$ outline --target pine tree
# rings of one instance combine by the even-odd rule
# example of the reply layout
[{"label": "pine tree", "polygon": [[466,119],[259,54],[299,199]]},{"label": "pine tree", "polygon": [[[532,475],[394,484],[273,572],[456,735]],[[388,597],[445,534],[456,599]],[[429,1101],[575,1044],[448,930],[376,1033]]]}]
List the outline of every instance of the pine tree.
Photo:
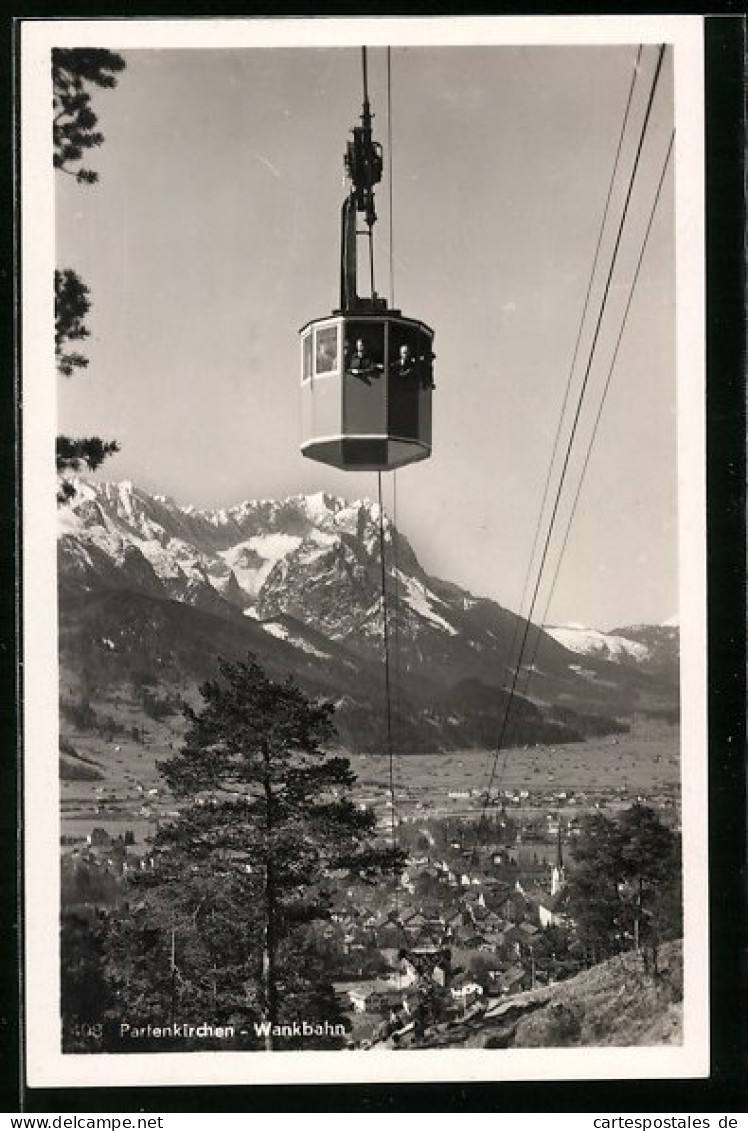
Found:
[{"label": "pine tree", "polygon": [[103,134],[97,129],[98,119],[92,107],[89,87],[112,88],[117,84],[116,75],[126,67],[122,57],[106,49],[74,48],[67,49],[55,48],[52,51],[54,167],[75,177],[78,182],[92,184],[99,179],[95,171],[76,164],[83,158],[85,151],[100,146],[104,140]]},{"label": "pine tree", "polygon": [[681,857],[679,840],[660,820],[654,810],[637,802],[621,816],[620,825],[622,844],[622,877],[625,884],[628,899],[633,908],[636,942],[651,959],[653,973],[657,976],[659,944],[662,938],[676,937],[682,930],[681,891],[680,879]]},{"label": "pine tree", "polygon": [[[187,711],[189,726],[182,750],[160,767],[178,805],[178,817],[160,826],[154,840],[153,865],[134,880],[129,916],[122,917],[109,942],[109,968],[129,1015],[212,1017],[253,1037],[253,1022],[260,1018],[272,1026],[291,1020],[341,1021],[322,947],[315,945],[315,928],[329,918],[340,889],[353,877],[373,883],[402,866],[402,855],[376,842],[374,813],[356,807],[348,794],[355,780],[347,758],[326,753],[334,735],[331,704],[310,702],[292,680],[273,682],[250,655],[244,663],[219,662],[221,677],[202,686],[203,709]],[[278,1047],[272,1031],[264,1037],[265,1048]]]},{"label": "pine tree", "polygon": [[[60,1006],[62,1022],[62,1043],[64,1052],[101,1052],[98,1035],[101,1019],[111,1004],[109,990],[103,974],[102,957],[105,931],[103,916],[99,913],[90,913],[80,908],[64,908],[61,917],[60,930],[62,959],[60,975]],[[90,885],[90,874],[87,869],[80,873]]]},{"label": "pine tree", "polygon": [[574,862],[569,881],[569,899],[571,915],[576,924],[579,937],[593,963],[619,950],[626,930],[626,911],[621,895],[621,858],[622,846],[619,827],[615,821],[601,813],[595,813],[583,819],[580,835],[574,847]]},{"label": "pine tree", "polygon": [[[52,52],[53,117],[53,168],[76,178],[77,183],[92,184],[98,180],[98,173],[80,164],[85,152],[103,144],[104,136],[96,127],[99,121],[91,105],[91,87],[113,88],[117,81],[116,75],[127,65],[122,57],[105,49],[72,48],[68,49],[55,48]],[[75,370],[88,367],[88,358],[70,345],[91,336],[85,320],[91,305],[89,289],[74,269],[55,270],[55,352],[58,372],[68,378]],[[58,472],[77,471],[84,465],[94,471],[108,455],[120,450],[117,442],[91,437],[72,440],[62,436],[57,438],[56,461]],[[58,492],[58,503],[64,502],[74,494],[71,484],[63,480]]]},{"label": "pine tree", "polygon": [[569,881],[570,908],[580,940],[596,959],[634,946],[641,949],[656,976],[659,943],[662,939],[678,937],[682,929],[680,884],[681,866],[679,838],[660,821],[656,811],[638,802],[615,819],[596,813],[584,820],[580,836],[574,846],[574,862]]},{"label": "pine tree", "polygon": [[83,354],[65,349],[69,342],[79,341],[91,335],[84,321],[90,308],[89,289],[72,269],[55,270],[55,349],[58,369],[62,376],[71,376],[75,368],[83,368],[88,366],[88,360]]}]

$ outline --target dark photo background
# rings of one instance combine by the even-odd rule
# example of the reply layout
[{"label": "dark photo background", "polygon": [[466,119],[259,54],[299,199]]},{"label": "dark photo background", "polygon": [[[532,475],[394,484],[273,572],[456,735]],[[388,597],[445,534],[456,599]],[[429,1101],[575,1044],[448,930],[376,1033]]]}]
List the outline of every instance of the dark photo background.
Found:
[{"label": "dark photo background", "polygon": [[[741,1101],[743,1075],[741,1029],[731,1006],[743,972],[734,908],[745,908],[745,891],[736,860],[744,860],[743,759],[743,713],[744,477],[744,399],[740,359],[744,332],[743,283],[740,171],[742,149],[737,129],[742,83],[739,23],[713,20],[707,27],[707,86],[709,406],[710,662],[719,678],[713,682],[710,706],[712,839],[711,846],[711,892],[713,964],[712,1002],[715,1070],[711,1082],[637,1084],[635,1105],[642,1109],[661,1110],[677,1096],[680,1111],[688,1098],[694,1107],[735,1110]],[[364,1110],[393,1110],[434,1104],[479,1110],[536,1107],[539,1094],[547,1101],[546,1108],[582,1109],[580,1104],[613,1106],[616,1096],[623,1111],[631,1086],[597,1083],[584,1085],[584,1101],[575,1085],[480,1085],[446,1089],[440,1085],[400,1088],[389,1087],[296,1089],[293,1096],[299,1107],[348,1110],[352,1102]],[[125,1089],[114,1092],[28,1090],[22,1102],[26,1111],[101,1110],[101,1104],[119,1108],[138,1105],[147,1110],[194,1110],[197,1102],[212,1110],[209,1093],[186,1089],[170,1091]],[[18,1008],[15,877],[11,871],[4,889],[3,940],[11,960],[3,964],[3,972],[11,971],[3,998],[9,1020]],[[3,480],[10,505],[2,512],[6,533],[14,536],[19,487],[8,446]],[[289,1092],[265,1088],[262,1103],[274,1102],[289,1110]],[[15,844],[15,817],[8,821],[5,801],[2,830],[9,851]],[[4,762],[5,799],[15,796],[16,777]],[[241,1096],[241,1089],[224,1089],[220,1101],[227,1108]],[[5,600],[8,629],[15,629],[16,606]],[[6,708],[1,719],[11,736],[18,722]],[[3,55],[3,80],[10,89],[10,53]],[[12,578],[15,566],[12,555],[4,556],[5,578]],[[13,692],[13,663],[5,670],[7,691]],[[15,425],[14,401],[8,395],[8,424]],[[3,586],[4,598],[14,590],[11,584]],[[9,235],[10,213],[3,222]],[[15,1101],[9,1093],[8,1111]],[[3,545],[13,546],[12,536]]]}]

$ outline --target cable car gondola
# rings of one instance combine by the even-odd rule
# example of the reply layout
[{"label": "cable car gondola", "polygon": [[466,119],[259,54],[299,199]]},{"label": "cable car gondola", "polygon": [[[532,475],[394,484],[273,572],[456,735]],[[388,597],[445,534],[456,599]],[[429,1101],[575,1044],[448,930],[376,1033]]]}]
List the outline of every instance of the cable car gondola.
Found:
[{"label": "cable car gondola", "polygon": [[[373,140],[364,47],[363,52],[364,97],[360,126],[354,126],[344,159],[350,188],[341,210],[340,303],[330,315],[309,321],[301,329],[301,359],[302,455],[345,470],[389,470],[430,457],[431,449],[434,331],[425,323],[389,306],[375,291],[373,266],[374,186],[382,180],[383,160],[381,145]],[[358,235],[369,238],[370,297],[362,297],[357,293]],[[357,231],[358,215],[363,213],[366,229]]]}]

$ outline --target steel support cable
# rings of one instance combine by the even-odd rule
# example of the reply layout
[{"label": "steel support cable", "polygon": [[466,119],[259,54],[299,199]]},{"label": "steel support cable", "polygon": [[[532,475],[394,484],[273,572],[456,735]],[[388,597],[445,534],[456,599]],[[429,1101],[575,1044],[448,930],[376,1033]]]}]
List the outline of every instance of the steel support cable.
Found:
[{"label": "steel support cable", "polygon": [[[394,261],[394,187],[392,89],[391,47],[388,46],[386,55],[387,63],[387,117],[388,171],[389,227],[389,269],[390,299],[391,307],[395,306]],[[401,709],[400,696],[400,643],[399,639],[400,587],[397,545],[398,530],[397,509],[397,469],[393,469],[392,477],[393,491],[393,537],[392,548],[394,579],[394,666],[396,731],[400,724]]]},{"label": "steel support cable", "polygon": [[[588,310],[600,253],[625,136],[643,48],[639,44],[630,82],[627,100],[595,249],[574,348],[546,475],[531,547],[521,593],[521,597],[514,624],[510,646],[506,654],[505,666],[509,671],[516,670],[521,660],[521,654],[514,657],[532,569],[545,511],[552,474],[556,459],[560,439]],[[509,707],[510,700],[506,700],[505,713]]]},{"label": "steel support cable", "polygon": [[[606,378],[579,480],[550,587],[540,624],[545,623],[565,552],[580,496],[596,438],[603,410],[612,379],[622,339],[627,322],[642,264],[670,160],[675,134],[673,129],[670,139],[641,247],[609,368]],[[526,694],[532,675],[532,668],[539,648],[540,634],[538,634],[531,660],[524,692]]]},{"label": "steel support cable", "polygon": [[[382,474],[380,470],[377,474],[378,486],[379,525],[379,535],[383,629],[385,689],[386,742],[388,761],[388,774],[391,810],[391,839],[393,854],[397,846],[396,795],[394,777],[394,749],[392,727],[392,704],[387,592],[386,578],[384,514],[382,491]],[[393,860],[393,875],[395,890],[395,898],[397,901],[397,876],[394,870],[394,858]]]},{"label": "steel support cable", "polygon": [[514,673],[498,740],[491,773],[486,791],[486,800],[482,808],[474,851],[477,850],[481,828],[494,780],[514,700],[522,660],[543,575],[544,568],[553,531],[590,374],[622,237],[648,126],[664,58],[666,46],[662,45],[659,50],[656,68],[649,94],[646,110],[613,251],[583,380],[563,463],[530,606],[526,617],[517,666]]},{"label": "steel support cable", "polygon": [[515,621],[510,648],[507,654],[508,664],[512,663],[519,632],[518,627],[521,620],[546,505],[553,469],[556,459],[563,424],[585,324],[611,201],[627,126],[643,48],[639,45],[633,68],[623,120],[598,235],[571,362],[547,471],[530,553],[523,583],[518,611],[519,616]]},{"label": "steel support cable", "polygon": [[514,674],[502,725],[491,775],[486,792],[486,806],[494,783],[498,760],[507,728],[521,667],[521,663],[530,630],[532,615],[538,595],[570,458],[606,306],[608,296],[634,185],[666,48],[664,44],[659,50],[657,65],[652,83],[638,145],[606,282],[572,427],[544,545],[531,604],[527,616],[517,664]]},{"label": "steel support cable", "polygon": [[362,69],[363,91],[364,104],[368,103],[368,80],[367,57],[367,50],[366,46],[362,46],[361,50],[362,56]]},{"label": "steel support cable", "polygon": [[[651,88],[641,133],[606,283],[583,382],[572,428],[567,445],[567,449],[545,542],[532,599],[526,620],[520,651],[509,695],[491,775],[486,792],[486,800],[481,816],[481,821],[489,800],[514,698],[523,656],[531,625],[531,620],[539,590],[549,546],[554,527],[569,461],[597,343],[630,201],[664,56],[665,45],[659,49],[657,65]],[[498,780],[503,776],[503,766]]]},{"label": "steel support cable", "polygon": [[397,470],[393,468],[392,479],[393,486],[392,549],[392,555],[394,582],[393,650],[394,658],[394,713],[395,725],[393,729],[395,737],[399,737],[401,725],[401,684],[400,661],[400,635],[399,631],[400,609],[400,584],[398,550],[397,544],[398,538],[397,503]]},{"label": "steel support cable", "polygon": [[[370,286],[372,301],[375,294],[374,250],[373,228],[372,224],[367,217],[367,226],[369,250]],[[364,112],[368,119],[369,106],[368,85],[367,48],[363,45],[361,49],[362,55],[362,72],[363,92]]]},{"label": "steel support cable", "polygon": [[[397,847],[398,836],[396,821],[400,819],[397,805],[397,793],[399,785],[396,779],[396,754],[397,744],[401,737],[401,691],[399,623],[400,613],[400,586],[397,541],[398,536],[397,515],[397,470],[393,469],[392,477],[393,489],[392,520],[392,559],[394,579],[393,657],[394,691],[394,717],[391,762],[391,784],[392,828],[393,848]],[[396,877],[394,884],[394,909],[398,917],[398,881]],[[398,985],[401,977],[398,972]]]},{"label": "steel support cable", "polygon": [[[389,758],[389,781],[391,812],[391,838],[393,850],[397,847],[398,841],[397,824],[399,817],[397,806],[397,792],[399,787],[396,778],[396,740],[400,738],[401,722],[399,643],[399,627],[400,605],[397,541],[398,532],[397,523],[397,470],[393,469],[392,477],[393,489],[392,516],[392,560],[394,584],[393,647],[394,720],[391,728],[392,737]],[[399,878],[395,875],[393,879],[394,914],[399,920],[399,905],[398,892]],[[401,972],[398,965],[397,981],[399,987],[402,982]]]},{"label": "steel support cable", "polygon": [[392,89],[391,66],[391,48],[387,47],[387,126],[389,170],[388,176],[389,196],[389,252],[390,300],[393,307],[395,306],[394,271],[394,235],[393,212],[393,153],[392,130]]},{"label": "steel support cable", "polygon": [[368,232],[370,270],[370,288],[372,300],[373,300],[376,293],[375,288],[374,257],[374,251],[373,228],[369,225]]}]

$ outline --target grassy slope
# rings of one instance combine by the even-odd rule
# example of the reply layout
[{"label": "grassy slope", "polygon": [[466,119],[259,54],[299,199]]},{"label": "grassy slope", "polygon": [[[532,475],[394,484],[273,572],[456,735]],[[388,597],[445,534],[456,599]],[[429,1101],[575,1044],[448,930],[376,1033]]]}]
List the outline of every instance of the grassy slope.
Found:
[{"label": "grassy slope", "polygon": [[681,1043],[682,1036],[682,943],[678,941],[663,945],[660,964],[661,975],[657,982],[645,972],[637,955],[630,953],[600,964],[553,988],[552,999],[543,1009],[521,1020],[514,1035],[513,1047],[545,1047],[551,1037],[556,1043],[573,1046],[639,1046]]},{"label": "grassy slope", "polygon": [[488,1018],[479,1013],[470,1019],[429,1031],[423,1044],[427,1047],[519,1048],[655,1046],[682,1043],[682,942],[677,940],[662,945],[659,962],[661,974],[657,982],[644,970],[641,957],[632,952],[601,963],[566,981],[508,998],[499,1016]]}]

